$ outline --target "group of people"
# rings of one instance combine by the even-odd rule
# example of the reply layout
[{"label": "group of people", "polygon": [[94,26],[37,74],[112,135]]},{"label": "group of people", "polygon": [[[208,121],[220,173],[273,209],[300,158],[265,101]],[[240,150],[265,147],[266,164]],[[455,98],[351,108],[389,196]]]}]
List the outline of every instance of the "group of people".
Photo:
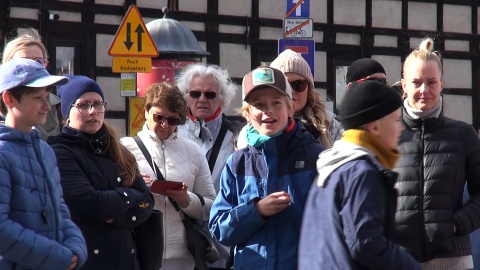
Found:
[{"label": "group of people", "polygon": [[[151,84],[144,95],[145,124],[136,137],[121,137],[104,119],[107,104],[100,85],[88,77],[75,75],[55,76],[47,73],[48,55],[40,40],[25,35],[7,43],[0,68],[0,112],[5,119],[0,128],[0,269],[140,269],[132,229],[146,220],[155,208],[164,214],[164,250],[161,270],[194,268],[196,263],[189,251],[181,212],[201,222],[209,229],[221,258],[209,265],[210,269],[351,269],[473,269],[472,251],[469,234],[480,227],[480,140],[470,125],[442,116],[443,68],[439,54],[433,50],[433,40],[427,39],[404,60],[402,81],[403,97],[387,86],[385,69],[373,59],[360,59],[351,65],[347,74],[347,89],[338,117],[328,111],[315,90],[313,76],[307,62],[297,53],[287,49],[268,65],[262,65],[244,76],[241,89],[243,103],[240,112],[246,121],[245,126],[224,116],[237,91],[226,70],[214,65],[194,64],[187,67],[173,85],[164,82]],[[152,193],[149,187],[164,180],[181,182],[179,189]],[[48,118],[62,124],[43,133]],[[464,185],[466,185],[471,199],[462,203]]]}]

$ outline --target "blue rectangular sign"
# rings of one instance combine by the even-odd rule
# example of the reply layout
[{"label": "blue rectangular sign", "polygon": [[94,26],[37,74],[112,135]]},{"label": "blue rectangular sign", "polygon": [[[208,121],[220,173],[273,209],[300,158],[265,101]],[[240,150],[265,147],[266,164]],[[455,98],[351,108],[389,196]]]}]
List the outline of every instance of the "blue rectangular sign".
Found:
[{"label": "blue rectangular sign", "polygon": [[302,3],[298,4],[298,3],[302,1],[302,0],[287,0],[286,16],[284,17],[289,18],[289,17],[296,18],[294,17],[309,18],[310,16],[310,0],[303,0],[304,1]]},{"label": "blue rectangular sign", "polygon": [[313,76],[315,75],[314,65],[315,47],[315,42],[314,40],[280,39],[278,41],[278,55],[286,49],[290,49],[298,53],[300,53],[309,65]]}]

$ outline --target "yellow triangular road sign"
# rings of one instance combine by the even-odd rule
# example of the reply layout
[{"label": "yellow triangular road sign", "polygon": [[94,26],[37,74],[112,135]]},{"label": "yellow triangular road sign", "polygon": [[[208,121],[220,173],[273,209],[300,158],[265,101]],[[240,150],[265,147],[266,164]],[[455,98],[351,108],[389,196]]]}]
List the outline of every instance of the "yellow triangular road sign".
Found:
[{"label": "yellow triangular road sign", "polygon": [[149,33],[137,8],[135,5],[131,5],[128,10],[112,42],[108,51],[108,54],[112,56],[133,56],[158,57],[158,51]]}]

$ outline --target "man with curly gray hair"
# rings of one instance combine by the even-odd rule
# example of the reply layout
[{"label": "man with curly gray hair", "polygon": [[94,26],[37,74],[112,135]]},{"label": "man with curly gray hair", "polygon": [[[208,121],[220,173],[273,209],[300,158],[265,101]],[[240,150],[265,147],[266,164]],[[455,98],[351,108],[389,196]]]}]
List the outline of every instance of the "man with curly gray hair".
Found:
[{"label": "man with curly gray hair", "polygon": [[[226,161],[230,154],[234,152],[234,147],[232,141],[233,133],[240,122],[232,122],[227,119],[223,112],[229,105],[235,95],[236,87],[229,77],[228,71],[222,69],[216,65],[193,64],[186,67],[177,81],[178,86],[187,101],[189,111],[185,124],[178,126],[178,134],[195,142],[201,147],[207,158],[214,186],[217,193],[219,192],[219,180]],[[225,262],[229,255],[229,248],[216,243],[220,254],[220,260],[213,264],[210,269],[225,269]]]}]

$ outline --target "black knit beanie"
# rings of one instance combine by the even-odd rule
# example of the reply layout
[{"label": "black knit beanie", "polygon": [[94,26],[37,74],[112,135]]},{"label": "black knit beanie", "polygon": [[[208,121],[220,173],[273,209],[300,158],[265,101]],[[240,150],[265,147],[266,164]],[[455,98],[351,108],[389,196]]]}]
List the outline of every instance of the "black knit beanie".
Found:
[{"label": "black knit beanie", "polygon": [[355,82],[358,80],[366,77],[373,74],[377,73],[381,73],[386,74],[386,73],[382,65],[378,62],[370,58],[363,58],[353,62],[348,69],[346,76],[346,84]]},{"label": "black knit beanie", "polygon": [[393,112],[402,106],[402,101],[398,93],[394,90],[387,86],[375,81],[364,81],[353,85],[346,93],[343,99],[339,118],[345,130],[357,128],[363,125],[382,118]]}]

